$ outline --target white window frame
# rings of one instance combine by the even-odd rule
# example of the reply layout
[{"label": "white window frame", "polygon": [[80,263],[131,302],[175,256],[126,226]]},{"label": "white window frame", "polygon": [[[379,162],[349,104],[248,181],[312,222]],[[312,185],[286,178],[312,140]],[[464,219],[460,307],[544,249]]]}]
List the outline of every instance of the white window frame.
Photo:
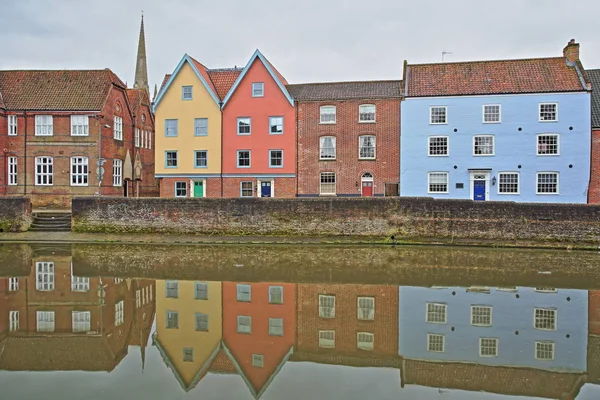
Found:
[{"label": "white window frame", "polygon": [[[557,102],[542,102],[544,103],[539,103],[538,114],[538,121],[541,122],[558,122],[559,118],[559,103]],[[543,119],[542,114],[542,108],[545,106],[549,106],[547,105],[551,105],[555,106],[555,119],[551,120],[547,119]],[[547,112],[549,111],[545,111],[543,112]]]},{"label": "white window frame", "polygon": [[[284,166],[284,150],[282,149],[276,149],[274,150],[269,150],[269,168],[283,168]],[[281,158],[280,156],[281,161],[281,165],[274,165],[272,162],[274,158],[273,155],[276,152],[280,152],[281,154]]]},{"label": "white window frame", "polygon": [[264,97],[264,82],[253,82],[252,85],[252,97],[258,98],[263,97]]},{"label": "white window frame", "polygon": [[556,293],[559,291],[555,288],[551,288],[537,287],[535,288],[535,292],[542,293],[547,293],[545,294],[552,293]]},{"label": "white window frame", "polygon": [[114,122],[113,133],[114,139],[123,141],[123,118],[119,116],[114,116]]},{"label": "white window frame", "polygon": [[16,186],[18,183],[18,160],[16,156],[9,156],[8,159],[8,183],[7,181],[8,186]]},{"label": "white window frame", "polygon": [[[500,104],[486,104],[482,106],[482,122],[485,124],[497,124],[501,123],[502,117],[501,119],[502,113],[502,109]],[[498,111],[497,116],[498,114],[498,120],[496,121],[486,121],[486,108],[489,107],[498,107]],[[494,113],[488,113],[491,115],[497,115]]]},{"label": "white window frame", "polygon": [[[335,138],[335,136],[325,135],[326,136],[321,136],[319,139],[319,160],[336,160],[337,156],[336,136]],[[332,157],[326,156],[323,155],[325,141],[327,139],[331,139],[332,146],[333,150],[333,155]],[[329,149],[331,148],[326,148]]]},{"label": "white window frame", "polygon": [[[252,134],[252,118],[250,117],[238,117],[237,120],[236,131],[238,136],[247,136]],[[247,132],[241,132],[241,128],[240,123],[241,122],[247,123],[249,131]]]},{"label": "white window frame", "polygon": [[[426,309],[425,322],[432,324],[447,324],[447,304],[441,303],[428,302],[426,305]],[[436,311],[436,307],[441,309]]]},{"label": "white window frame", "polygon": [[36,332],[46,332],[50,333],[55,331],[55,311],[36,311]]},{"label": "white window frame", "polygon": [[[479,356],[483,358],[491,358],[498,357],[499,349],[499,339],[497,338],[485,338],[481,337],[483,338],[479,338]],[[483,350],[485,341],[490,341],[495,344],[492,346],[485,346],[486,348],[494,350],[494,354],[484,354]]]},{"label": "white window frame", "polygon": [[[245,198],[249,198],[254,197],[254,181],[241,181],[240,184],[240,197]],[[249,190],[251,191],[251,195],[244,195],[244,191],[248,191]],[[244,188],[244,184],[250,184],[250,189],[246,188]]]},{"label": "white window frame", "polygon": [[252,300],[252,289],[251,285],[245,284],[237,284],[236,287],[236,298],[238,302],[251,302]]},{"label": "white window frame", "polygon": [[[427,336],[427,351],[429,352],[440,353],[444,353],[445,351],[445,335],[428,333]],[[441,350],[433,349],[432,348],[432,339],[436,338],[435,339],[441,338]],[[435,343],[436,346],[439,343]]]},{"label": "white window frame", "polygon": [[[357,297],[357,316],[358,320],[374,321],[375,317],[375,297]],[[364,307],[364,305],[368,305],[368,303],[371,303],[371,307]],[[362,302],[363,307],[360,306]]]},{"label": "white window frame", "polygon": [[[374,135],[360,135],[359,137],[358,156],[359,160],[375,160],[377,155],[376,148],[377,148],[376,143],[376,136]],[[363,148],[366,151],[371,149],[371,147],[373,151],[373,155],[371,156],[363,156],[362,153]],[[364,142],[367,138],[371,138],[372,140],[372,147],[371,146],[366,146]]]},{"label": "white window frame", "polygon": [[71,115],[71,124],[70,122],[71,130],[71,136],[89,136],[89,117],[86,115]]},{"label": "white window frame", "polygon": [[89,161],[88,157],[75,156],[70,158],[70,186],[88,186],[89,182]]},{"label": "white window frame", "polygon": [[[555,171],[542,171],[536,173],[536,194],[539,195],[556,195],[560,194],[560,173]],[[551,174],[556,175],[556,191],[554,192],[540,192],[539,189],[539,185],[540,175],[542,175],[543,174]]]},{"label": "white window frame", "polygon": [[[208,168],[208,150],[195,150],[194,153],[194,167],[197,168]],[[205,161],[205,165],[200,165],[197,161],[204,159]],[[203,155],[200,153],[204,153],[204,157],[198,157],[198,155]]]},{"label": "white window frame", "polygon": [[[429,115],[430,121],[430,125],[447,125],[448,123],[448,107],[446,106],[430,106],[430,111]],[[444,122],[433,122],[434,113],[434,109],[437,109],[444,110]]]},{"label": "white window frame", "polygon": [[[335,318],[336,300],[336,296],[332,295],[318,295],[318,300],[319,318],[331,319]],[[325,304],[325,302],[332,303],[331,304]]]},{"label": "white window frame", "polygon": [[[488,157],[495,156],[495,135],[484,134],[480,134],[478,135],[474,135],[473,138],[473,156],[478,157]],[[487,147],[489,145],[477,145],[476,141],[477,141],[478,138],[482,138],[489,139],[491,138],[492,144],[491,142],[492,151],[491,153],[481,154],[477,154],[476,149],[478,146],[483,148],[483,146]]]},{"label": "white window frame", "polygon": [[187,198],[188,196],[188,181],[175,181],[174,184],[174,197],[179,198]]},{"label": "white window frame", "polygon": [[40,262],[36,262],[36,291],[53,291],[55,287],[55,267],[54,262],[49,262],[44,261]]},{"label": "white window frame", "polygon": [[16,311],[12,310],[10,311],[9,312],[9,331],[14,332],[19,330],[19,311]]},{"label": "white window frame", "polygon": [[[551,341],[535,341],[534,348],[534,356],[536,360],[543,361],[553,361],[555,358],[555,349],[556,345],[555,342]],[[548,345],[552,346],[551,347],[551,358],[542,358],[538,356],[540,350],[541,351],[550,351],[546,349],[538,349],[539,346],[546,346]]]},{"label": "white window frame", "polygon": [[89,277],[82,277],[71,275],[71,291],[74,292],[89,292],[90,290],[90,281]]},{"label": "white window frame", "polygon": [[72,311],[72,333],[83,333],[91,331],[91,311]]},{"label": "white window frame", "polygon": [[[493,323],[493,307],[484,305],[471,305],[470,310],[470,322],[472,326],[483,327],[491,327]],[[477,311],[489,310],[489,318],[489,322],[481,321],[482,318],[488,318],[486,315],[477,315]]]},{"label": "white window frame", "polygon": [[284,336],[284,322],[283,318],[269,318],[269,333],[268,331],[269,336]]},{"label": "white window frame", "polygon": [[[519,195],[520,193],[520,183],[521,181],[520,176],[520,172],[514,171],[500,171],[502,172],[498,172],[498,175],[497,180],[498,178],[497,186],[497,194],[502,195]],[[501,191],[502,185],[502,176],[504,176],[505,175],[516,175],[517,177],[517,191],[515,192],[505,192]]]},{"label": "white window frame", "polygon": [[12,277],[10,278],[9,279],[9,291],[18,291],[19,289],[19,278],[17,277]]},{"label": "white window frame", "polygon": [[[449,181],[449,174],[448,172],[440,171],[429,171],[427,177],[428,177],[427,182],[427,193],[434,194],[448,194],[450,186]],[[431,179],[432,175],[444,175],[446,178],[446,191],[432,191],[431,188],[431,183],[432,185]],[[435,183],[438,184],[442,184],[440,183]]]},{"label": "white window frame", "polygon": [[113,186],[122,186],[123,182],[122,176],[123,172],[123,160],[119,159],[113,159]]},{"label": "white window frame", "polygon": [[[319,192],[321,196],[335,196],[337,191],[337,174],[334,172],[320,172],[319,175]],[[327,182],[323,183],[323,180],[324,174],[327,174],[327,176],[331,177],[332,175],[333,179],[333,183],[329,182]],[[324,186],[322,185],[328,185],[324,187],[328,188],[333,187],[333,191],[325,191],[323,190]]]},{"label": "white window frame", "polygon": [[[374,104],[362,104],[360,105],[359,106],[359,123],[375,123],[376,121],[376,105]],[[372,119],[368,118],[372,115]],[[370,111],[371,109],[372,107],[372,111]]]},{"label": "white window frame", "polygon": [[[357,348],[361,350],[370,351],[374,350],[374,334],[369,332],[357,332]],[[367,339],[369,340],[364,340]]]},{"label": "white window frame", "polygon": [[[140,147],[140,129],[138,128],[136,128],[135,133],[135,147],[138,148]],[[144,132],[142,130],[142,136]]]},{"label": "white window frame", "polygon": [[[428,156],[433,157],[447,157],[450,155],[449,152],[449,148],[450,136],[437,135],[435,136],[429,136],[428,139]],[[446,141],[446,153],[444,154],[432,154],[432,139],[445,139]]]},{"label": "white window frame", "polygon": [[[281,305],[284,304],[284,290],[283,286],[269,286],[269,304]],[[279,293],[276,292],[278,291]]]},{"label": "white window frame", "polygon": [[8,115],[8,122],[7,120],[8,126],[8,136],[17,136],[18,132],[18,122],[17,115]]},{"label": "white window frame", "polygon": [[[557,330],[558,320],[558,310],[553,308],[543,308],[535,307],[533,315],[533,325],[534,329],[545,331],[550,331],[552,332]],[[538,319],[549,318],[546,316],[542,315],[538,317],[538,312],[543,313],[550,313],[552,316],[552,327],[550,328],[538,327]],[[539,321],[542,322],[544,321]]]},{"label": "white window frame", "polygon": [[53,115],[35,115],[35,136],[53,136]]},{"label": "white window frame", "polygon": [[[336,124],[337,120],[337,107],[332,105],[325,105],[320,107],[320,124]],[[333,119],[331,120],[324,120],[324,119],[325,114],[329,116],[333,115]]]},{"label": "white window frame", "polygon": [[[237,333],[242,334],[251,334],[252,332],[252,320],[251,316],[237,316]],[[246,322],[247,320],[248,324],[243,324],[240,322]]]},{"label": "white window frame", "polygon": [[[560,156],[560,135],[555,133],[544,133],[536,135],[536,155],[542,157],[551,157]],[[543,137],[555,137],[556,139],[556,153],[540,153],[540,138],[542,138]]]},{"label": "white window frame", "polygon": [[45,156],[39,156],[35,158],[36,169],[35,170],[35,186],[53,186],[53,157]]},{"label": "white window frame", "polygon": [[[237,162],[236,164],[237,168],[251,168],[252,163],[251,154],[251,150],[237,150],[236,157]],[[240,155],[242,152],[245,153],[247,152],[248,154],[248,165],[241,165],[240,162]]]},{"label": "white window frame", "polygon": [[123,324],[124,322],[124,301],[122,300],[115,304],[115,326],[119,326]]},{"label": "white window frame", "polygon": [[318,344],[320,348],[324,348],[329,349],[335,348],[335,331],[333,330],[319,330],[318,333]]}]

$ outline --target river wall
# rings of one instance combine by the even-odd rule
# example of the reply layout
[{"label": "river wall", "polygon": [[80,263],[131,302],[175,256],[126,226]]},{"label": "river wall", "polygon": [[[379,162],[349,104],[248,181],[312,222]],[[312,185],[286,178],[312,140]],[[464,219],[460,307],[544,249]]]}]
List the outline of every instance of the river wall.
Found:
[{"label": "river wall", "polygon": [[20,196],[12,196],[8,197],[0,196],[0,232],[11,232],[26,231],[30,226],[32,218],[32,210],[30,201],[28,197]]}]

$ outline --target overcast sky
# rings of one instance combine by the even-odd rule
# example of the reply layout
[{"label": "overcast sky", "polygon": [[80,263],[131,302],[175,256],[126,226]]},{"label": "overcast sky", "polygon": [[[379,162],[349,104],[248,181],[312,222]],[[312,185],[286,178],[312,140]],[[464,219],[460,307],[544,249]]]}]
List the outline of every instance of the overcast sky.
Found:
[{"label": "overcast sky", "polygon": [[586,68],[600,68],[600,40],[596,16],[600,14],[600,0],[548,0],[542,1],[520,0],[489,1],[485,0],[366,0],[210,0],[0,0],[0,69],[55,69],[110,68],[131,85],[134,79],[136,51],[141,10],[144,10],[150,84],[160,83],[164,74],[171,73],[185,52],[211,68],[243,66],[258,47],[291,83],[318,81],[387,79],[401,79],[403,59],[408,59],[410,63],[440,62],[442,50],[453,52],[445,61],[559,56],[569,39],[574,38],[582,44],[581,57]]}]

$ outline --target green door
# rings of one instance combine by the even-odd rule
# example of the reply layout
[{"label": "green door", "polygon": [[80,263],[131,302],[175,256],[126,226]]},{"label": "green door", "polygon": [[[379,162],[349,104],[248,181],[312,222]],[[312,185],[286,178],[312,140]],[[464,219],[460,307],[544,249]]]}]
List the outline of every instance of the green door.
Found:
[{"label": "green door", "polygon": [[203,182],[201,181],[195,181],[194,184],[194,197],[197,198],[203,198],[204,196],[204,189]]}]

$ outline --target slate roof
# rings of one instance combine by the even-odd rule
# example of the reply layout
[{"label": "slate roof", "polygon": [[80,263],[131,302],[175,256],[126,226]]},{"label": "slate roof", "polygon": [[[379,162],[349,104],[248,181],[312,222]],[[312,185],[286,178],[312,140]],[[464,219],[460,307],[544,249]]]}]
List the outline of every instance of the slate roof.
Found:
[{"label": "slate roof", "polygon": [[600,68],[595,70],[588,70],[586,71],[590,80],[592,85],[591,104],[592,128],[600,128]]},{"label": "slate roof", "polygon": [[[465,62],[405,65],[407,97],[414,97],[468,95],[513,94],[528,93],[571,92],[586,90],[578,73],[578,67],[568,65],[564,57],[548,58]],[[583,78],[586,72],[579,70]]]},{"label": "slate roof", "polygon": [[243,69],[241,68],[226,68],[224,69],[212,69],[208,70],[208,74],[216,91],[217,97],[222,101],[226,96],[240,74]]},{"label": "slate roof", "polygon": [[102,70],[28,70],[0,71],[0,90],[7,110],[73,111],[101,111],[112,85],[125,89],[126,85],[109,69]]},{"label": "slate roof", "polygon": [[338,100],[369,99],[377,99],[400,98],[402,97],[400,80],[392,80],[388,81],[371,81],[349,82],[338,82],[316,83],[298,84],[286,85],[291,96],[297,101],[315,101]]}]

